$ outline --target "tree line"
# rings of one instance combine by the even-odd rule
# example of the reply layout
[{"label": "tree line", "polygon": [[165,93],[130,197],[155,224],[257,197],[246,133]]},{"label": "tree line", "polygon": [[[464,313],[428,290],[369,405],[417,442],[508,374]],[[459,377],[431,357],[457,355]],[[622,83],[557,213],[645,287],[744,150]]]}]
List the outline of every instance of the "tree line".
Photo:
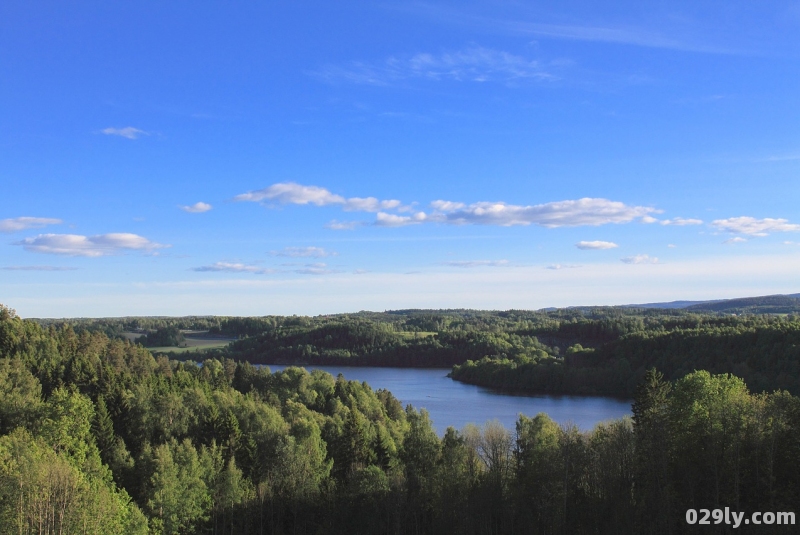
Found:
[{"label": "tree line", "polygon": [[503,390],[547,394],[609,395],[630,398],[647,370],[655,366],[673,381],[696,369],[737,374],[754,392],[782,389],[800,395],[800,315],[735,315],[672,310],[601,307],[538,311],[414,310],[316,316],[137,318],[51,322],[41,324],[58,328],[69,325],[77,332],[102,332],[112,338],[120,338],[121,329],[145,326],[156,329],[138,341],[147,347],[181,345],[181,329],[204,327],[209,332],[237,339],[227,348],[217,350],[199,350],[181,355],[182,359],[225,358],[263,364],[388,366],[393,367],[453,367],[451,375],[456,380]]}]

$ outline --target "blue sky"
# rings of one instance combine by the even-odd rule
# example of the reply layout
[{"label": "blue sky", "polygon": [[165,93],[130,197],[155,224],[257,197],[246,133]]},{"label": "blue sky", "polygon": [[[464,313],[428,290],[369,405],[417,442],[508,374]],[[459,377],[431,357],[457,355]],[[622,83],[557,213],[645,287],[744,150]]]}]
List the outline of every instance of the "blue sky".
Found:
[{"label": "blue sky", "polygon": [[800,291],[800,2],[271,2],[267,3],[169,2],[8,2],[0,6],[0,301],[28,317],[212,314],[313,314],[400,308],[516,308],[720,298]]}]

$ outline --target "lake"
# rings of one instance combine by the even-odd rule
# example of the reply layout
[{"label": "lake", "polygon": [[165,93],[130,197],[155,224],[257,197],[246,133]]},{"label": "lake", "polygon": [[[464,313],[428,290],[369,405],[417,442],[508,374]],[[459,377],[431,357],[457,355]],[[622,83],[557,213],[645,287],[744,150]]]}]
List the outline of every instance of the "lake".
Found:
[{"label": "lake", "polygon": [[[460,429],[467,423],[483,424],[491,420],[498,420],[509,430],[514,431],[518,414],[533,416],[541,412],[547,413],[555,422],[564,423],[572,422],[584,430],[590,430],[599,422],[631,415],[631,401],[604,397],[550,396],[525,396],[502,393],[482,387],[457,382],[447,377],[449,369],[393,368],[372,367],[306,366],[308,370],[321,369],[335,376],[341,373],[348,380],[366,381],[373,389],[387,389],[405,405],[410,404],[418,409],[423,408],[428,411],[435,428],[440,435],[450,426]],[[285,369],[286,365],[268,365],[273,372]]]}]

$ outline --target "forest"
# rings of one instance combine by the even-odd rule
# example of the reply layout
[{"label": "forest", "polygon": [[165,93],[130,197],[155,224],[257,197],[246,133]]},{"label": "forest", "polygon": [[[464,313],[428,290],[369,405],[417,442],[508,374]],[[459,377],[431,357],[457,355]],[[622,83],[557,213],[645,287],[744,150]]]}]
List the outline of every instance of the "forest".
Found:
[{"label": "forest", "polygon": [[[597,307],[534,311],[408,310],[308,317],[302,316],[151,318],[39,321],[44,326],[70,326],[120,339],[123,332],[148,332],[138,340],[147,346],[180,345],[183,330],[199,330],[236,339],[230,346],[213,351],[190,351],[174,357],[199,361],[210,356],[260,364],[389,366],[394,367],[449,367],[455,380],[502,390],[533,394],[602,395],[631,398],[647,370],[655,367],[669,380],[676,380],[695,370],[736,374],[754,393],[781,389],[800,395],[800,314],[754,314],[736,315],[725,312],[688,309],[651,309],[615,307]],[[774,307],[776,298],[731,300],[728,305],[737,311],[744,306]],[[707,306],[720,308],[719,302]]]},{"label": "forest", "polygon": [[[732,374],[693,370],[673,380],[649,368],[634,388],[633,418],[606,422],[587,432],[554,422],[545,414],[520,416],[514,430],[489,421],[436,435],[425,411],[403,405],[389,392],[321,372],[293,368],[277,373],[212,352],[200,363],[154,356],[143,346],[84,324],[48,323],[20,319],[10,308],[0,307],[0,533],[217,534],[417,533],[490,534],[535,533],[545,534],[730,532],[731,525],[692,526],[685,524],[686,509],[729,507],[736,511],[793,511],[800,498],[800,399],[785,391],[753,392],[742,379]],[[462,329],[464,346],[501,343],[554,357],[557,337],[621,340],[620,331],[637,334],[638,318],[622,319],[586,334],[578,321],[550,325],[550,346],[526,345],[507,332],[470,339],[471,329]],[[425,314],[410,317],[418,335],[402,335],[410,345],[430,343],[432,329],[461,316],[469,323],[517,325],[516,330],[542,334],[543,325],[518,317]],[[314,340],[308,319],[296,318],[271,325]],[[793,533],[797,526],[739,526],[737,533]],[[796,320],[753,320],[752,329],[788,329]],[[217,328],[262,329],[260,324],[219,321]],[[374,328],[354,340],[365,342],[382,340]],[[563,358],[584,354],[572,345]],[[338,331],[330,327],[323,336],[333,339]]]}]

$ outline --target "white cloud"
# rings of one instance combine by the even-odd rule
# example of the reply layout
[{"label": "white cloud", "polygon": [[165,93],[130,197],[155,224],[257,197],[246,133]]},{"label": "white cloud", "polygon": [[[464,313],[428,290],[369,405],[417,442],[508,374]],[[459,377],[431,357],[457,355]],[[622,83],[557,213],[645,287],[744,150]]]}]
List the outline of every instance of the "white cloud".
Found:
[{"label": "white cloud", "polygon": [[73,271],[78,269],[74,267],[51,266],[43,265],[33,265],[31,266],[11,266],[3,267],[2,270],[13,271],[45,271],[49,272],[66,271]]},{"label": "white cloud", "polygon": [[141,236],[129,233],[111,233],[87,237],[87,236],[68,234],[41,234],[32,238],[27,238],[14,244],[23,246],[26,251],[33,252],[74,256],[98,257],[114,254],[124,250],[135,250],[146,251],[170,246],[152,242]]},{"label": "white cloud", "polygon": [[668,244],[667,247],[670,248],[676,248],[678,247],[674,244]]},{"label": "white cloud", "polygon": [[381,201],[373,197],[362,198],[354,197],[346,200],[343,205],[343,210],[350,211],[377,212],[383,210],[397,209],[401,207],[401,202],[398,200],[389,200]]},{"label": "white cloud", "polygon": [[[435,210],[428,214],[420,211],[410,215],[397,215],[412,212],[414,203],[405,206],[398,200],[382,200],[372,197],[357,197],[347,198],[333,193],[326,188],[289,183],[277,183],[263,189],[237,195],[233,200],[265,203],[269,201],[284,204],[327,206],[339,206],[345,211],[376,212],[376,218],[372,225],[383,227],[397,227],[428,222],[509,226],[534,224],[549,228],[577,226],[595,226],[612,223],[626,223],[639,219],[643,221],[653,219],[649,214],[661,212],[656,208],[640,206],[629,206],[621,202],[600,198],[587,198],[546,203],[532,206],[515,205],[502,202],[479,202],[468,205],[463,203],[443,200],[432,201],[431,207]],[[357,221],[343,221],[333,220],[324,227],[335,230],[350,230],[368,223]],[[388,209],[399,213],[387,213]]]},{"label": "white cloud", "polygon": [[639,220],[643,223],[648,224],[659,222],[659,220],[651,216],[644,216]]},{"label": "white cloud", "polygon": [[720,230],[729,232],[754,236],[766,236],[772,232],[781,232],[800,231],[800,224],[790,224],[787,219],[776,219],[770,218],[758,219],[746,216],[715,220],[710,224]]},{"label": "white cloud", "polygon": [[346,202],[344,198],[331,192],[325,188],[314,186],[305,186],[292,182],[287,183],[277,183],[263,189],[249,192],[235,196],[233,200],[240,201],[260,202],[263,201],[274,201],[283,204],[295,204],[302,205],[313,204],[317,206],[323,206],[333,204],[343,204]]},{"label": "white cloud", "polygon": [[366,223],[359,221],[343,221],[333,220],[325,225],[325,228],[332,230],[353,230],[357,227],[366,225]]},{"label": "white cloud", "polygon": [[35,228],[41,228],[48,225],[62,224],[62,220],[54,218],[28,217],[19,217],[0,220],[0,232],[8,233]]},{"label": "white cloud", "polygon": [[638,254],[638,255],[627,257],[621,258],[621,262],[628,264],[656,264],[659,262],[657,257],[651,257],[646,254]]},{"label": "white cloud", "polygon": [[503,202],[478,202],[444,216],[446,222],[456,224],[477,224],[506,226],[535,224],[549,228],[580,226],[596,226],[611,223],[626,223],[659,211],[653,208],[638,206],[628,206],[623,203],[600,198],[583,198],[576,200],[568,200],[531,206],[510,205]]},{"label": "white cloud", "polygon": [[286,183],[276,183],[266,188],[234,196],[234,201],[266,202],[270,201],[282,204],[313,205],[319,206],[340,205],[344,211],[378,212],[384,210],[398,209],[402,208],[400,200],[382,200],[372,197],[361,198],[357,197],[348,198],[332,193],[328,189],[316,186],[306,186],[291,182]]},{"label": "white cloud", "polygon": [[418,212],[411,216],[401,216],[393,214],[389,214],[384,212],[378,212],[376,216],[376,220],[374,224],[377,226],[388,227],[400,227],[425,222],[428,217],[424,212]]},{"label": "white cloud", "polygon": [[326,263],[314,263],[312,264],[306,264],[306,266],[302,268],[294,270],[294,272],[300,274],[321,275],[339,273],[343,272],[342,271],[329,268]]},{"label": "white cloud", "polygon": [[464,208],[465,204],[460,202],[456,202],[440,200],[437,200],[430,203],[431,207],[440,212],[452,212]]},{"label": "white cloud", "polygon": [[280,251],[270,251],[271,256],[288,257],[309,257],[318,258],[339,255],[334,251],[328,251],[323,248],[317,247],[287,247]]},{"label": "white cloud", "polygon": [[460,82],[500,82],[509,83],[525,80],[553,80],[557,77],[545,71],[539,62],[506,52],[480,47],[471,47],[460,51],[438,54],[420,53],[408,58],[390,57],[381,64],[372,64],[361,62],[352,62],[345,67],[330,65],[311,74],[330,82],[341,82],[382,86],[409,79],[422,79],[432,81],[446,80]]},{"label": "white cloud", "polygon": [[546,269],[552,270],[573,269],[583,267],[580,265],[574,265],[566,264],[568,265],[560,264],[552,264],[548,266],[547,265]]},{"label": "white cloud", "polygon": [[191,270],[199,272],[225,272],[242,273],[265,274],[274,273],[275,270],[268,269],[257,266],[240,263],[224,262],[217,262],[211,265],[194,268]]},{"label": "white cloud", "polygon": [[212,209],[212,205],[202,202],[198,202],[189,206],[183,205],[179,206],[180,209],[188,213],[201,213],[209,211]]},{"label": "white cloud", "polygon": [[133,140],[143,135],[149,135],[149,133],[140,129],[129,126],[128,127],[118,128],[111,127],[103,129],[101,132],[106,135],[113,135],[122,137]]},{"label": "white cloud", "polygon": [[484,267],[490,266],[493,267],[499,267],[506,266],[509,264],[508,260],[477,260],[473,261],[449,261],[444,263],[444,265],[463,268]]},{"label": "white cloud", "polygon": [[703,221],[699,219],[677,217],[670,220],[668,219],[659,221],[661,225],[673,225],[678,226],[699,225],[703,224]]},{"label": "white cloud", "polygon": [[594,241],[581,241],[575,244],[576,247],[583,250],[600,250],[616,248],[619,246],[612,242],[596,240]]},{"label": "white cloud", "polygon": [[722,242],[725,244],[733,244],[747,242],[747,238],[746,240],[745,238],[738,236],[731,238]]}]

